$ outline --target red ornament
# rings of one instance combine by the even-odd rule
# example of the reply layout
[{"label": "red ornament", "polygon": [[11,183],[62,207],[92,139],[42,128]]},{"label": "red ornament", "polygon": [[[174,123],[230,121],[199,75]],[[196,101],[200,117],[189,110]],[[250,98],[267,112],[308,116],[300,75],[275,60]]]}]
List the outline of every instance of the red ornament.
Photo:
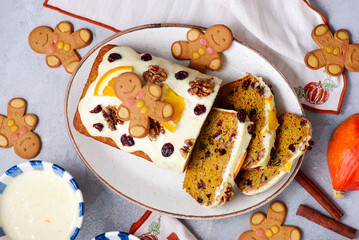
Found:
[{"label": "red ornament", "polygon": [[148,232],[149,233],[145,233],[140,236],[139,235],[139,239],[144,240],[158,240],[157,236],[155,236]]},{"label": "red ornament", "polygon": [[317,82],[311,82],[307,84],[304,88],[305,95],[304,96],[307,101],[313,104],[319,105],[324,103],[328,100],[329,96],[329,91],[324,89],[323,88],[321,83],[320,80],[317,84]]}]

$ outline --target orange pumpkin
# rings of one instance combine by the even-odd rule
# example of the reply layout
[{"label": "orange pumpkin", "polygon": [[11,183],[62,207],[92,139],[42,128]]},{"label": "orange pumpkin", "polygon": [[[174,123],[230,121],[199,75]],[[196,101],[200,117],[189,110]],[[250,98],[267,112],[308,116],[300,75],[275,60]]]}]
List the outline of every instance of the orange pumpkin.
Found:
[{"label": "orange pumpkin", "polygon": [[359,190],[359,113],[351,116],[344,121],[336,128],[331,137],[328,146],[327,157],[328,165],[332,181],[334,194],[335,198],[340,198],[344,197],[344,192],[356,190]]}]

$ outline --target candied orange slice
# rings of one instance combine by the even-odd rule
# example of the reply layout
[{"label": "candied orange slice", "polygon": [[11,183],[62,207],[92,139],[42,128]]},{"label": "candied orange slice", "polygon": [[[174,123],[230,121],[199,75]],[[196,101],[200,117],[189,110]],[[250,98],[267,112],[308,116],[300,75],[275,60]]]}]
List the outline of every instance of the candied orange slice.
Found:
[{"label": "candied orange slice", "polygon": [[107,96],[116,97],[114,90],[114,83],[116,78],[121,74],[125,72],[132,72],[133,68],[132,66],[121,66],[110,70],[103,75],[98,82],[95,88],[94,95],[95,96]]},{"label": "candied orange slice", "polygon": [[239,172],[242,166],[247,155],[247,152],[243,153],[245,154],[241,154],[243,155],[238,158],[240,158],[237,162],[236,166],[235,167],[233,178],[235,179]]},{"label": "candied orange slice", "polygon": [[185,107],[185,103],[184,99],[180,96],[167,85],[165,84],[161,84],[162,92],[162,101],[169,103],[173,106],[174,110],[174,112],[173,116],[171,120],[167,122],[160,122],[161,125],[166,129],[171,132],[174,132],[175,129],[183,114]]}]

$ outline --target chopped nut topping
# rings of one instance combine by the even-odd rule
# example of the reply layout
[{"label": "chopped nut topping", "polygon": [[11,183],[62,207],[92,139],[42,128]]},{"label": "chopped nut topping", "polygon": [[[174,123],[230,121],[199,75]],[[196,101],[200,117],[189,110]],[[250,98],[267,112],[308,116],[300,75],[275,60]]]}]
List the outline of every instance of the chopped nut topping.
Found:
[{"label": "chopped nut topping", "polygon": [[195,139],[187,139],[184,141],[185,145],[186,146],[184,146],[180,149],[181,155],[185,158],[187,158],[188,154],[193,146],[194,140]]},{"label": "chopped nut topping", "polygon": [[199,97],[205,97],[209,95],[214,92],[214,86],[209,82],[213,79],[211,78],[207,78],[209,79],[197,79],[190,82],[189,84],[191,88],[188,89],[188,92],[193,95],[197,95]]},{"label": "chopped nut topping", "polygon": [[143,77],[145,81],[152,83],[160,83],[166,80],[167,76],[166,72],[161,68],[157,65],[150,65],[148,70],[144,72],[143,73]]},{"label": "chopped nut topping", "polygon": [[232,185],[228,183],[226,183],[224,187],[225,189],[226,187],[226,190],[224,194],[226,195],[222,196],[221,201],[221,202],[225,203],[231,201],[231,198],[234,196],[233,189]]},{"label": "chopped nut topping", "polygon": [[116,113],[116,107],[112,106],[108,105],[110,106],[104,107],[106,108],[102,110],[102,114],[104,118],[107,123],[108,128],[112,131],[115,131],[116,129],[116,125],[119,124],[123,125],[123,121],[119,119]]},{"label": "chopped nut topping", "polygon": [[158,135],[159,137],[160,133],[165,134],[165,130],[163,126],[157,121],[156,121],[151,118],[150,119],[150,128],[148,136],[151,141],[156,141]]}]

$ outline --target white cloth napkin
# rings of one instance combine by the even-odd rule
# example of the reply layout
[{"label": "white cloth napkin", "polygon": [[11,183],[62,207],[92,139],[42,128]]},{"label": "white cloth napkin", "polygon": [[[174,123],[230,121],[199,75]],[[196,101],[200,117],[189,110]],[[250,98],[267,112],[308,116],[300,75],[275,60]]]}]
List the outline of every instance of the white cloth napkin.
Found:
[{"label": "white cloth napkin", "polygon": [[144,214],[137,222],[133,223],[129,231],[132,234],[138,237],[142,240],[197,240],[188,229],[177,219],[158,214],[147,210]]},{"label": "white cloth napkin", "polygon": [[[153,0],[149,1],[139,0],[108,0],[104,1],[92,0],[46,0],[43,5],[64,13],[108,28],[114,31],[118,31],[137,26],[153,23],[182,23],[208,27],[215,24],[224,24],[231,28],[236,38],[257,50],[274,64],[286,77],[295,89],[304,107],[311,110],[319,112],[339,114],[342,100],[345,90],[345,75],[338,77],[330,77],[321,69],[314,71],[305,66],[304,59],[306,53],[318,48],[311,37],[311,31],[317,24],[322,24],[325,20],[321,14],[312,9],[305,0],[292,0],[288,1],[268,0],[176,0],[169,1],[163,0]],[[323,99],[329,95],[328,99],[323,103]]]}]

